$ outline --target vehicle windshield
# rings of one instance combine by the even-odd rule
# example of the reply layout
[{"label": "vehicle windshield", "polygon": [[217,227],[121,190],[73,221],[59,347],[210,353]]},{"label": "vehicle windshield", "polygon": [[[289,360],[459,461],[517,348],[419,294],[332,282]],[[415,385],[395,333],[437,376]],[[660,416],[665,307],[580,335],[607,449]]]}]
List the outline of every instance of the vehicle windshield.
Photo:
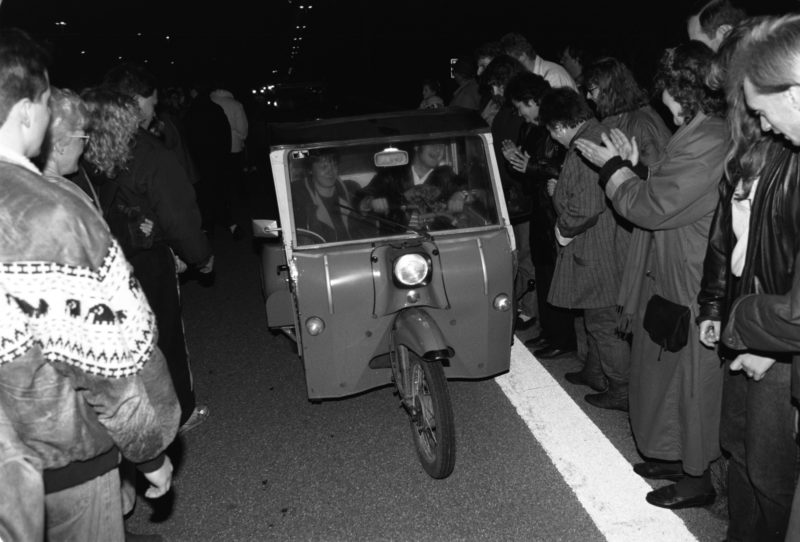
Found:
[{"label": "vehicle windshield", "polygon": [[470,135],[377,144],[347,145],[290,151],[288,161],[297,245],[305,245],[374,238],[418,232],[424,235],[439,231],[494,225],[500,223],[484,140],[480,136]]}]

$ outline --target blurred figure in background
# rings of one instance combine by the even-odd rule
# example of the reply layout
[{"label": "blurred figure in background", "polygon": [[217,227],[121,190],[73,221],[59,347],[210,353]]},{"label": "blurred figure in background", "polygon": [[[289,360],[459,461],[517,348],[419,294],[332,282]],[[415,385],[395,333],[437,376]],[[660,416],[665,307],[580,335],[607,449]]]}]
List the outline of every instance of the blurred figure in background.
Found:
[{"label": "blurred figure in background", "polygon": [[419,105],[419,109],[436,109],[444,107],[444,102],[440,95],[441,87],[438,81],[431,79],[425,79],[422,83],[422,96],[423,98]]}]

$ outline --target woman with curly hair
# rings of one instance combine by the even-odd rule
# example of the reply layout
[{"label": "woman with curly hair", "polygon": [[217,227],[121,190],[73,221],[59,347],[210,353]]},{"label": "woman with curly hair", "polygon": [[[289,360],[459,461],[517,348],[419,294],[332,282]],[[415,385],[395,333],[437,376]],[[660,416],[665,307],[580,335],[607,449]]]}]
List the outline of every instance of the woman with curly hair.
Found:
[{"label": "woman with curly hair", "polygon": [[[612,130],[614,141],[605,136],[603,147],[582,139],[576,143],[585,157],[601,168],[601,182],[616,211],[639,228],[651,232],[649,239],[629,261],[638,267],[629,275],[637,280],[625,286],[635,291],[629,400],[631,425],[638,449],[646,461],[634,465],[634,470],[644,478],[676,480],[675,484],[664,486],[648,493],[647,501],[654,505],[673,509],[707,505],[715,499],[708,466],[720,456],[719,433],[723,371],[715,352],[700,345],[698,329],[687,321],[699,315],[697,300],[711,222],[718,200],[718,188],[730,135],[721,114],[725,103],[704,85],[713,55],[710,49],[694,41],[666,51],[661,60],[656,81],[665,105],[670,109],[678,129],[665,148],[663,160],[649,168],[639,161],[637,146],[617,130]],[[683,333],[668,341],[650,321],[665,323],[670,307],[675,313],[674,324],[683,323]]]},{"label": "woman with curly hair", "polygon": [[208,407],[196,404],[183,327],[176,265],[189,264],[209,273],[214,262],[210,246],[200,227],[200,215],[193,190],[177,158],[154,136],[143,128],[150,120],[134,98],[104,86],[85,90],[82,96],[87,105],[91,122],[90,139],[84,157],[91,166],[93,180],[99,187],[101,206],[112,233],[117,237],[156,316],[159,330],[158,346],[165,355],[182,411],[181,431],[187,430],[208,418]]}]

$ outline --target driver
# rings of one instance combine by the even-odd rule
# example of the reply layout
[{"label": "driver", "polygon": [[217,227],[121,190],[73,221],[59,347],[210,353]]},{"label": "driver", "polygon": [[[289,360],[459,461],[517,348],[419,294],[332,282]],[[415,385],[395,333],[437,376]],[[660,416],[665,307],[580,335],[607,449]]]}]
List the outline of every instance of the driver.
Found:
[{"label": "driver", "polygon": [[382,215],[398,223],[412,225],[414,212],[405,212],[412,208],[420,212],[443,211],[454,213],[462,212],[467,195],[462,189],[467,184],[462,177],[456,175],[451,166],[444,164],[445,144],[440,142],[428,142],[414,146],[413,159],[410,165],[387,168],[377,174],[363,190],[364,197],[359,201],[359,209],[363,212],[371,212]]},{"label": "driver", "polygon": [[338,173],[338,154],[331,149],[312,150],[308,159],[310,163],[309,171],[305,177],[291,183],[292,201],[296,228],[309,230],[321,236],[326,243],[353,239],[353,223],[349,209],[352,204],[355,194],[361,189],[355,181],[340,179]]}]

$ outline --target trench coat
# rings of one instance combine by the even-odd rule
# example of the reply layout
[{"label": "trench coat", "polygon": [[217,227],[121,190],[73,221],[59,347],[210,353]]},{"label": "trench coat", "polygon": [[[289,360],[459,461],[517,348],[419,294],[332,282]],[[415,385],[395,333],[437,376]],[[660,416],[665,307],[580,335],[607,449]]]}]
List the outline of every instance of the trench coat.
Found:
[{"label": "trench coat", "polygon": [[725,120],[700,113],[673,135],[666,147],[661,161],[650,167],[650,177],[644,181],[625,168],[615,173],[606,187],[606,193],[619,213],[635,225],[653,233],[642,271],[645,275],[633,324],[629,406],[632,429],[640,453],[647,458],[683,462],[683,470],[690,475],[701,475],[720,454],[719,439],[723,369],[717,354],[700,343],[697,325],[690,325],[687,345],[676,353],[664,351],[650,339],[642,324],[646,305],[651,296],[655,294],[690,308],[693,323],[699,313],[697,298],[700,287],[711,222],[718,200],[718,189],[729,139]]}]

